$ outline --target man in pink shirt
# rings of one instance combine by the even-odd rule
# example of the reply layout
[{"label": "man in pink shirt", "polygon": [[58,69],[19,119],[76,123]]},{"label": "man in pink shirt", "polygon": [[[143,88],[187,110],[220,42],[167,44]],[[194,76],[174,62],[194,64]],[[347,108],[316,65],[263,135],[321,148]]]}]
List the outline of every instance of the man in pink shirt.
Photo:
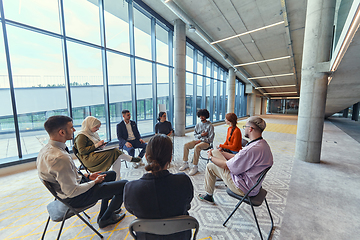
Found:
[{"label": "man in pink shirt", "polygon": [[[262,118],[255,116],[248,118],[245,127],[245,137],[250,139],[247,145],[235,155],[230,153],[218,151],[217,149],[208,151],[208,156],[212,161],[207,165],[205,175],[205,188],[206,194],[199,194],[198,198],[203,201],[212,204],[214,204],[213,194],[214,192],[216,177],[221,178],[231,191],[239,195],[244,195],[250,188],[254,186],[262,171],[273,165],[273,157],[269,145],[262,137],[262,133],[266,127],[266,123]],[[261,187],[261,183],[248,195],[253,196],[257,195]]]}]

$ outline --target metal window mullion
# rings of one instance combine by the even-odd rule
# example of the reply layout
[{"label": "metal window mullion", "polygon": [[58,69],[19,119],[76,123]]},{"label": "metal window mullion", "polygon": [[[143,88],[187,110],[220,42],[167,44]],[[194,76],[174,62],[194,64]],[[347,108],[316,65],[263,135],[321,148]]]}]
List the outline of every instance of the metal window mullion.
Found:
[{"label": "metal window mullion", "polygon": [[197,115],[196,117],[197,107],[197,72],[197,49],[194,49],[193,52],[193,125],[196,125]]},{"label": "metal window mullion", "polygon": [[[58,2],[59,6],[59,10],[60,26],[62,38],[62,48],[63,60],[64,68],[65,86],[66,90],[67,102],[68,115],[72,118],[73,116],[72,111],[73,113],[72,106],[72,102],[70,84],[69,66],[68,61],[67,41],[66,39],[65,22],[64,13],[63,0],[59,0]],[[72,141],[74,142],[74,138]]]},{"label": "metal window mullion", "polygon": [[12,72],[10,57],[8,40],[7,36],[7,32],[6,28],[4,10],[3,6],[3,2],[4,1],[0,0],[0,11],[2,22],[1,20],[5,51],[7,66],[9,82],[10,92],[14,121],[15,133],[18,152],[18,157],[22,159],[22,150],[21,145],[20,132],[17,114],[16,102],[15,97],[15,92],[13,83]]},{"label": "metal window mullion", "polygon": [[168,33],[168,40],[169,58],[169,63],[170,67],[168,68],[169,70],[169,115],[170,115],[168,120],[172,123],[173,127],[174,125],[174,120],[173,122],[174,116],[174,100],[173,81],[173,33],[174,32],[170,31]]},{"label": "metal window mullion", "polygon": [[133,1],[129,0],[128,2],[129,28],[129,33],[130,53],[130,57],[131,77],[131,95],[133,104],[132,105],[132,119],[137,122],[137,109],[136,88],[136,80],[135,59],[135,50],[134,31],[134,27],[133,6]]},{"label": "metal window mullion", "polygon": [[213,121],[213,117],[214,111],[215,110],[213,106],[214,98],[213,100],[214,94],[214,78],[213,80],[214,75],[213,71],[214,67],[214,64],[211,60],[210,64],[211,62],[210,69],[210,98],[209,96],[210,100],[210,111],[209,109],[210,113],[210,119],[211,123]]},{"label": "metal window mullion", "polygon": [[203,77],[201,78],[203,78],[202,85],[203,85],[202,88],[202,108],[205,109],[206,107],[206,63],[207,59],[205,55],[203,57],[203,66],[202,73]]},{"label": "metal window mullion", "polygon": [[157,71],[156,59],[157,61],[156,54],[156,19],[152,17],[151,20],[151,47],[152,67],[152,82],[153,106],[153,127],[156,123],[157,115]]},{"label": "metal window mullion", "polygon": [[100,26],[101,46],[102,66],[103,76],[103,80],[104,100],[105,112],[106,130],[106,138],[111,141],[111,128],[110,113],[109,92],[108,79],[107,62],[106,41],[105,29],[104,8],[104,1],[102,0],[98,0],[99,10]]}]

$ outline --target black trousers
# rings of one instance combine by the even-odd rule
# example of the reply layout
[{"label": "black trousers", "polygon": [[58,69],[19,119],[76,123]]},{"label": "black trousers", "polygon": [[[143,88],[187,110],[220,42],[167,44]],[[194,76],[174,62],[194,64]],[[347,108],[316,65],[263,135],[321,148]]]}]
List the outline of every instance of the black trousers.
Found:
[{"label": "black trousers", "polygon": [[[65,201],[75,208],[83,207],[95,203],[99,200],[102,199],[101,207],[98,219],[102,218],[105,219],[111,217],[112,213],[119,208],[120,208],[123,202],[123,192],[125,184],[129,181],[125,180],[115,181],[116,175],[115,171],[108,171],[100,174],[106,174],[105,178],[103,182],[94,186],[84,193],[78,196],[71,198],[65,199]],[[81,182],[86,182],[91,181],[84,176]],[[108,203],[111,198],[111,202],[108,206]]]}]

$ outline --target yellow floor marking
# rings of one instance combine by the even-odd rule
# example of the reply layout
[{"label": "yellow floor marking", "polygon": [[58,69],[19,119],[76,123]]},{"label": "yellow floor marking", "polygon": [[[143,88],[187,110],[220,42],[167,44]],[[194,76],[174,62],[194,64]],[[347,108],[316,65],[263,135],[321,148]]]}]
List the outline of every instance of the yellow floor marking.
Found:
[{"label": "yellow floor marking", "polygon": [[[270,123],[266,123],[266,127],[265,131],[282,133],[295,134],[296,134],[297,129],[297,125],[282,124]],[[242,130],[244,125],[245,127],[246,121],[242,121],[237,124],[237,126]],[[224,126],[226,126],[225,124]]]}]

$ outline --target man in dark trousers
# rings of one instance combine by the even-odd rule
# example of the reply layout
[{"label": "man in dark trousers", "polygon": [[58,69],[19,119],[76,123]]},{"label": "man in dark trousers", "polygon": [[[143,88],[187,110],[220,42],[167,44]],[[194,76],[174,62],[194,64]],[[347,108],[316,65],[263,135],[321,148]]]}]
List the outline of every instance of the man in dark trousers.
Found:
[{"label": "man in dark trousers", "polygon": [[[140,148],[141,150],[138,157],[143,158],[143,157],[145,153],[147,144],[145,142],[141,137],[137,127],[137,125],[134,121],[130,120],[131,116],[130,111],[128,110],[123,110],[122,112],[123,120],[118,124],[117,125],[117,137],[119,141],[119,148],[122,149],[126,150],[130,156],[134,157],[135,152],[135,148]],[[133,163],[133,167],[136,168],[141,165],[145,164],[141,162],[137,163]]]},{"label": "man in dark trousers", "polygon": [[59,115],[50,117],[45,123],[44,126],[50,137],[49,142],[39,152],[36,162],[39,178],[49,182],[60,197],[70,205],[75,208],[80,208],[95,203],[100,199],[102,199],[100,210],[97,220],[99,227],[103,228],[107,226],[118,222],[125,217],[125,213],[119,214],[123,200],[123,189],[128,180],[114,181],[117,174],[113,171],[103,172],[97,172],[89,174],[82,174],[76,167],[65,143],[73,138],[74,129],[72,119],[66,116]]}]

